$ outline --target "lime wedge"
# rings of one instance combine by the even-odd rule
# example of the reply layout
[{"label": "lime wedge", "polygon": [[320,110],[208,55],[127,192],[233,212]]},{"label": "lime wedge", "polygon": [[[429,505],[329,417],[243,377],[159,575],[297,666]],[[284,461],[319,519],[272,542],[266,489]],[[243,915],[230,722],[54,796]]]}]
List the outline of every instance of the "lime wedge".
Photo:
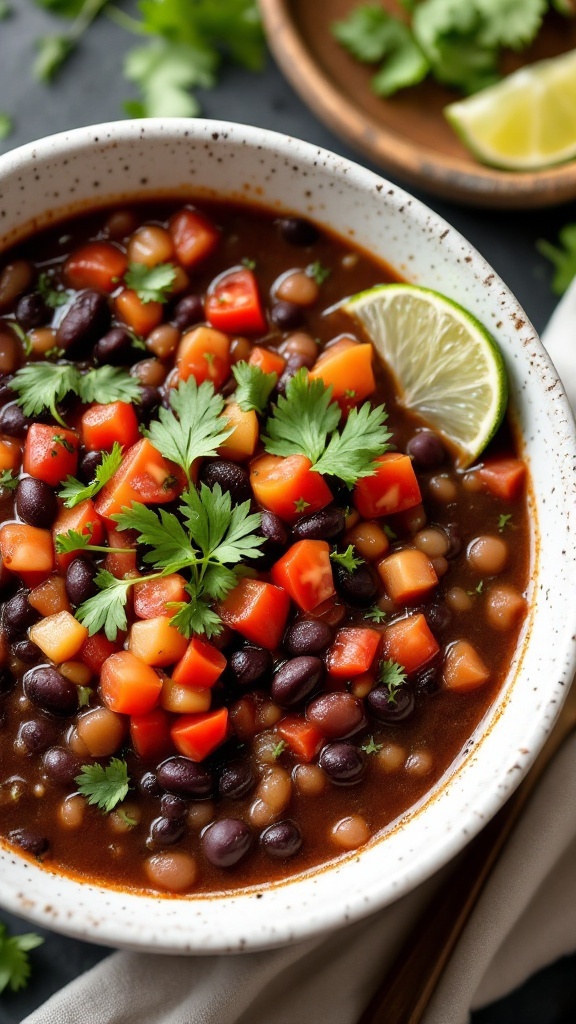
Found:
[{"label": "lime wedge", "polygon": [[401,404],[417,412],[428,425],[443,435],[456,450],[459,465],[463,469],[475,460],[495,433],[504,415],[508,392],[506,371],[501,353],[488,331],[465,309],[435,291],[407,284],[379,285],[353,296],[342,308],[362,325],[377,350],[392,371]]},{"label": "lime wedge", "polygon": [[496,84],[445,107],[444,114],[463,142],[480,162],[504,169],[523,171],[536,170],[572,159],[576,156],[576,49],[565,54],[529,65],[515,72]]}]

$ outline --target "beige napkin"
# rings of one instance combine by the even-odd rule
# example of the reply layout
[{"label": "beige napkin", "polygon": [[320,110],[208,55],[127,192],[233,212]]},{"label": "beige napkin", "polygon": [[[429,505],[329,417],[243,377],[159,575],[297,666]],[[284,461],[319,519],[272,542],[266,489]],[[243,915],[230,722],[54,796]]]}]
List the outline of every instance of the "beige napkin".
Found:
[{"label": "beige napkin", "polygon": [[[278,950],[234,956],[167,957],[127,952],[116,953],[59,992],[22,1024],[274,1024],[354,1024],[409,930],[417,921],[443,877],[458,866],[453,864],[398,902],[363,921],[321,938]],[[465,1024],[471,1011],[511,991],[537,969],[576,949],[576,735],[564,745],[526,808],[468,924],[424,1018],[425,1024]],[[576,409],[576,281],[554,314],[544,340]]]}]

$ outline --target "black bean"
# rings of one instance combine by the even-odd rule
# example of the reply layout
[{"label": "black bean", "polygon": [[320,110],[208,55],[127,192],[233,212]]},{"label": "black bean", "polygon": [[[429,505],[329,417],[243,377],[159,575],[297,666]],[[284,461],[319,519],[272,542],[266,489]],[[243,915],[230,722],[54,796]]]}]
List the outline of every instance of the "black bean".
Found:
[{"label": "black bean", "polygon": [[266,538],[266,542],[263,546],[261,550],[272,553],[277,554],[288,545],[288,532],[286,527],[282,520],[274,513],[266,510],[261,512],[261,522],[259,532]]},{"label": "black bean", "polygon": [[206,768],[183,756],[176,756],[165,761],[157,768],[156,775],[158,783],[162,789],[180,795],[198,799],[209,798],[214,790],[214,782],[211,772]]},{"label": "black bean", "polygon": [[22,723],[19,729],[18,735],[18,739],[25,747],[29,753],[43,753],[54,742],[55,736],[55,731],[53,725],[44,719],[34,719]]},{"label": "black bean", "polygon": [[23,522],[36,527],[47,529],[51,527],[56,517],[58,510],[58,504],[56,494],[53,488],[43,481],[32,477],[24,477],[20,481],[16,490],[16,510],[19,517]]},{"label": "black bean", "polygon": [[14,393],[10,386],[11,382],[13,379],[13,375],[8,373],[2,373],[0,376],[0,404],[3,404],[14,399]]},{"label": "black bean", "polygon": [[167,846],[173,845],[179,842],[186,832],[186,821],[181,818],[158,817],[150,823],[148,836],[146,840],[146,846],[150,849],[157,849]]},{"label": "black bean", "polygon": [[333,575],[336,588],[341,597],[349,603],[358,607],[366,607],[374,603],[379,594],[379,587],[372,570],[366,563],[362,564],[350,572],[342,565],[338,563],[333,563]]},{"label": "black bean", "polygon": [[180,330],[183,331],[195,324],[202,322],[205,318],[203,301],[199,295],[188,295],[180,299],[176,305],[171,319],[173,324]]},{"label": "black bean", "polygon": [[347,742],[336,742],[325,745],[321,751],[318,762],[320,766],[333,783],[340,785],[352,785],[360,782],[366,770],[366,760],[362,751],[352,744]]},{"label": "black bean", "polygon": [[243,687],[249,687],[259,682],[272,671],[272,660],[270,652],[260,647],[248,646],[232,654],[229,660],[229,668],[234,675],[236,682]]},{"label": "black bean", "polygon": [[11,691],[15,685],[16,681],[11,672],[6,668],[2,668],[0,671],[0,695],[3,695]]},{"label": "black bean", "polygon": [[225,765],[221,772],[219,782],[219,793],[222,798],[238,799],[248,794],[254,787],[256,779],[252,768],[250,764],[247,760],[239,760]]},{"label": "black bean", "polygon": [[293,623],[286,632],[283,645],[291,656],[306,655],[321,655],[331,643],[333,638],[333,630],[328,624],[320,620],[306,619],[300,619]]},{"label": "black bean", "polygon": [[20,438],[24,437],[29,425],[29,420],[25,417],[23,411],[16,403],[12,402],[3,407],[0,411],[0,432],[9,436]]},{"label": "black bean", "polygon": [[439,670],[437,665],[431,665],[418,671],[411,680],[411,684],[415,694],[430,694],[436,692],[439,688]]},{"label": "black bean", "polygon": [[344,532],[346,520],[344,510],[336,506],[331,506],[298,520],[293,529],[293,535],[296,540],[311,539],[330,540],[335,538]]},{"label": "black bean", "polygon": [[27,664],[37,664],[41,659],[45,661],[45,657],[35,643],[28,639],[21,639],[12,644],[11,650],[13,655],[21,661]]},{"label": "black bean", "polygon": [[234,866],[247,854],[252,844],[253,837],[250,829],[243,820],[232,818],[223,818],[209,825],[202,834],[201,843],[204,855],[209,862],[218,867],[223,868]]},{"label": "black bean", "polygon": [[432,470],[440,466],[445,461],[446,455],[446,450],[441,440],[438,435],[431,431],[426,429],[421,429],[411,438],[406,447],[406,452],[413,460],[416,466],[422,469]]},{"label": "black bean", "polygon": [[211,489],[215,484],[219,484],[222,490],[229,492],[233,503],[238,504],[251,500],[252,495],[248,473],[236,463],[222,459],[207,459],[203,464],[200,474],[200,478]]},{"label": "black bean", "polygon": [[161,792],[155,773],[148,771],[142,775],[138,783],[138,789],[147,795],[154,796],[158,796]]},{"label": "black bean", "polygon": [[161,814],[166,818],[181,818],[185,816],[189,804],[182,797],[175,794],[166,793],[161,796],[160,806]]},{"label": "black bean", "polygon": [[460,529],[457,523],[449,523],[444,528],[449,540],[449,547],[445,557],[450,560],[458,556],[462,550],[463,542]]},{"label": "black bean", "polygon": [[78,757],[69,749],[57,746],[54,746],[47,749],[43,757],[43,764],[46,774],[57,783],[67,786],[72,784],[80,773],[82,765]]},{"label": "black bean", "polygon": [[121,327],[113,327],[97,340],[93,350],[93,359],[100,364],[108,364],[116,366],[129,365],[141,356],[132,346],[132,338],[127,330]]},{"label": "black bean", "polygon": [[79,474],[82,481],[86,483],[91,483],[95,478],[96,471],[102,463],[103,455],[103,451],[88,451],[81,459],[79,467]]},{"label": "black bean", "polygon": [[266,852],[270,856],[278,859],[282,859],[294,856],[302,846],[302,836],[298,827],[293,821],[285,820],[270,825],[260,834],[260,841]]},{"label": "black bean", "polygon": [[27,697],[43,710],[60,715],[70,715],[78,709],[78,691],[74,684],[59,673],[56,669],[49,666],[44,666],[31,669],[24,674],[23,681],[24,691]]},{"label": "black bean", "polygon": [[371,690],[366,699],[370,711],[377,720],[386,723],[393,723],[401,721],[408,717],[412,712],[415,704],[413,691],[408,687],[403,685],[395,691],[393,700],[387,687],[381,686]]},{"label": "black bean", "polygon": [[290,707],[299,703],[311,694],[323,676],[324,670],[324,664],[320,658],[313,656],[298,656],[284,663],[276,673],[272,681],[271,692],[273,700],[284,707]]},{"label": "black bean", "polygon": [[313,245],[318,239],[320,234],[318,228],[310,222],[300,217],[291,217],[279,219],[278,224],[283,240],[295,246],[307,247]]},{"label": "black bean", "polygon": [[86,558],[79,556],[72,561],[66,569],[65,580],[66,591],[70,601],[73,605],[78,606],[95,594],[98,589],[94,581],[97,571],[94,565]]},{"label": "black bean", "polygon": [[343,691],[336,691],[322,694],[313,700],[306,709],[306,717],[327,739],[339,739],[347,737],[359,730],[365,723],[364,709],[362,701],[350,693]]},{"label": "black bean", "polygon": [[434,633],[441,632],[446,629],[452,620],[452,614],[449,608],[444,604],[432,604],[423,609],[426,620],[431,629]]},{"label": "black bean", "polygon": [[106,297],[94,290],[86,290],[78,295],[58,327],[56,338],[57,346],[64,349],[68,355],[86,356],[90,347],[106,332],[110,321],[110,312]]},{"label": "black bean", "polygon": [[16,318],[25,332],[49,323],[52,319],[52,315],[44,300],[39,292],[32,292],[22,297],[19,301],[16,308]]},{"label": "black bean", "polygon": [[301,326],[305,318],[304,308],[290,301],[278,300],[272,307],[270,314],[271,319],[276,326],[282,330],[289,331],[294,330]]},{"label": "black bean", "polygon": [[284,395],[289,382],[302,367],[310,368],[314,363],[315,360],[310,356],[305,355],[302,353],[294,353],[289,356],[285,367],[276,385],[277,392]]},{"label": "black bean", "polygon": [[28,591],[20,590],[5,603],[3,610],[3,627],[10,641],[16,640],[30,627],[40,618],[39,613],[28,603]]},{"label": "black bean", "polygon": [[49,848],[49,840],[45,837],[28,829],[22,828],[9,831],[8,836],[9,842],[20,847],[24,851],[31,854],[36,857],[41,857]]},{"label": "black bean", "polygon": [[143,385],[140,389],[140,401],[135,406],[135,410],[140,421],[144,423],[152,414],[162,403],[162,393],[159,389],[150,385]]}]

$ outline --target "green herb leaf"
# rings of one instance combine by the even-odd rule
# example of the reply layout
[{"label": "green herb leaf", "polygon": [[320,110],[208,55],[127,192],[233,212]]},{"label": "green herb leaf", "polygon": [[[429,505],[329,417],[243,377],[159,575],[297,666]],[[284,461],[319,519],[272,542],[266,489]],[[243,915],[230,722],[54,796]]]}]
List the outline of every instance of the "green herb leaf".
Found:
[{"label": "green herb leaf", "polygon": [[217,454],[217,449],[230,435],[232,429],[226,428],[222,413],[224,409],[224,401],[221,395],[215,393],[212,383],[207,381],[198,386],[192,376],[185,382],[181,382],[171,393],[170,398],[172,409],[159,408],[159,419],[152,422],[147,435],[151,442],[163,456],[179,465],[190,479],[191,468],[195,459],[211,457]]},{"label": "green herb leaf", "polygon": [[16,992],[26,987],[30,977],[31,969],[27,953],[41,945],[45,941],[42,937],[34,933],[27,933],[10,936],[4,924],[0,922],[0,994],[7,989]]},{"label": "green herb leaf", "polygon": [[122,463],[123,453],[122,446],[115,441],[110,452],[103,455],[102,462],[96,469],[94,479],[90,484],[86,485],[72,476],[68,476],[63,486],[59,492],[59,497],[64,501],[64,505],[68,508],[72,508],[83,501],[94,497],[109,481]]},{"label": "green herb leaf", "polygon": [[0,487],[10,489],[8,490],[13,490],[19,485],[19,477],[15,476],[11,470],[7,469],[0,472]]},{"label": "green herb leaf", "polygon": [[136,292],[141,301],[145,304],[152,301],[163,303],[167,302],[172,290],[173,284],[176,278],[176,267],[170,263],[157,264],[151,268],[141,263],[131,262],[124,276],[126,286]]},{"label": "green herb leaf", "polygon": [[79,708],[85,707],[89,706],[91,697],[93,692],[92,688],[88,686],[81,686],[77,686],[78,696],[78,704]]},{"label": "green herb leaf", "polygon": [[152,548],[143,555],[145,563],[162,570],[164,574],[174,573],[187,566],[197,564],[199,553],[180,521],[175,515],[162,509],[156,511],[140,503],[133,503],[131,507],[112,517],[116,522],[118,530],[123,531],[128,529],[137,531],[137,543]]},{"label": "green herb leaf", "polygon": [[369,755],[377,753],[382,749],[383,745],[382,743],[375,742],[373,736],[370,736],[368,740],[363,744],[361,748],[365,753]]},{"label": "green herb leaf", "polygon": [[211,489],[202,483],[199,492],[192,486],[181,496],[184,504],[180,509],[187,527],[193,540],[201,549],[205,558],[225,564],[233,564],[261,555],[259,548],[263,545],[265,538],[256,533],[261,524],[261,516],[257,513],[250,514],[250,501],[232,507],[230,493],[222,490],[218,483]]},{"label": "green herb leaf", "polygon": [[11,117],[7,113],[0,112],[0,141],[10,136],[13,130],[13,122]]},{"label": "green herb leaf", "polygon": [[274,759],[278,759],[286,748],[286,743],[282,738],[275,746],[272,751],[272,756]]},{"label": "green herb leaf", "polygon": [[80,794],[86,797],[89,805],[93,805],[108,813],[124,800],[128,792],[130,781],[126,762],[113,756],[106,768],[98,763],[83,765],[81,772],[75,779]]},{"label": "green herb leaf", "polygon": [[554,275],[552,281],[552,289],[555,294],[562,295],[567,289],[576,275],[576,223],[571,223],[564,226],[559,233],[558,237],[559,245],[555,246],[548,241],[543,239],[536,243],[538,251],[554,265]]},{"label": "green herb leaf", "polygon": [[331,560],[344,567],[347,571],[351,573],[357,568],[364,563],[364,559],[354,556],[354,546],[350,543],[344,552],[338,552],[337,550],[333,550],[330,555]]},{"label": "green herb leaf", "polygon": [[129,403],[140,403],[141,393],[139,381],[123,369],[106,365],[95,369],[91,369],[80,377],[77,391],[82,401],[87,404],[94,403],[106,404],[117,401]]},{"label": "green herb leaf", "polygon": [[141,582],[143,578],[116,579],[109,571],[102,569],[97,573],[94,581],[99,591],[76,608],[75,617],[85,625],[91,635],[103,630],[108,639],[114,641],[117,636],[118,631],[125,631],[127,627],[126,606],[129,588],[137,582]]},{"label": "green herb leaf", "polygon": [[48,83],[53,80],[74,48],[74,42],[67,35],[47,35],[38,38],[36,42],[37,55],[34,65],[33,71],[36,78],[43,82]]},{"label": "green herb leaf", "polygon": [[55,421],[65,426],[64,422],[57,410],[56,405],[63,400],[69,392],[78,393],[80,388],[80,373],[72,363],[55,363],[43,362],[29,364],[17,370],[10,384],[11,389],[17,393],[17,402],[27,417],[36,418],[46,410],[50,412]]},{"label": "green herb leaf", "polygon": [[318,461],[325,450],[328,437],[336,428],[341,418],[341,412],[337,404],[332,401],[332,388],[326,388],[321,380],[311,380],[303,367],[290,380],[287,386],[285,396],[280,395],[276,407],[266,423],[266,433],[262,438],[266,451],[272,454],[283,456],[298,454],[305,455],[313,464]]},{"label": "green herb leaf", "polygon": [[324,267],[319,261],[315,261],[306,267],[306,274],[314,279],[320,287],[330,276],[332,272],[330,268]]},{"label": "green herb leaf", "polygon": [[54,545],[57,554],[69,553],[84,550],[90,546],[91,536],[91,531],[84,533],[71,529],[64,533],[60,533],[56,535]]},{"label": "green herb leaf", "polygon": [[380,623],[386,619],[386,612],[376,605],[373,606],[373,607],[364,612],[364,617],[375,623]]},{"label": "green herb leaf", "polygon": [[499,532],[503,533],[507,526],[512,526],[512,514],[500,514],[498,520],[498,528]]},{"label": "green herb leaf", "polygon": [[240,361],[233,366],[232,371],[237,383],[234,399],[243,411],[255,410],[258,414],[262,415],[266,408],[271,394],[278,380],[278,376],[275,372],[266,373],[258,366],[252,365],[244,361]]},{"label": "green herb leaf", "polygon": [[223,626],[222,620],[210,604],[210,599],[206,596],[200,596],[196,588],[192,586],[185,588],[192,598],[188,603],[182,603],[178,606],[170,607],[176,612],[169,622],[187,638],[194,634],[205,635],[208,639],[221,633]]},{"label": "green herb leaf", "polygon": [[397,698],[397,692],[404,684],[407,677],[407,673],[401,665],[391,659],[380,662],[378,673],[378,682],[388,690],[388,702],[395,705]]},{"label": "green herb leaf", "polygon": [[42,272],[39,276],[37,287],[40,294],[47,306],[54,309],[66,304],[69,300],[70,294],[67,290],[61,290],[53,287],[51,276],[46,272]]},{"label": "green herb leaf", "polygon": [[399,19],[385,11],[379,4],[367,4],[352,10],[346,19],[333,24],[332,31],[336,39],[357,59],[366,63],[385,62],[372,81],[372,88],[377,95],[388,96],[403,88],[417,84],[425,78],[430,69],[430,64],[416,40],[409,26]]},{"label": "green herb leaf", "polygon": [[128,101],[124,104],[127,114],[136,117],[194,117],[200,114],[200,105],[189,90],[195,88],[212,88],[216,83],[217,54],[199,49],[183,42],[161,40],[145,46],[138,47],[129,52],[124,63],[124,76],[139,88],[142,97],[141,101]]},{"label": "green herb leaf", "polygon": [[385,429],[387,414],[383,405],[373,408],[367,402],[358,408],[352,408],[341,432],[332,434],[325,451],[314,467],[315,471],[325,475],[336,475],[351,487],[360,478],[373,475],[376,469],[374,460],[388,450],[388,441],[392,434]]}]

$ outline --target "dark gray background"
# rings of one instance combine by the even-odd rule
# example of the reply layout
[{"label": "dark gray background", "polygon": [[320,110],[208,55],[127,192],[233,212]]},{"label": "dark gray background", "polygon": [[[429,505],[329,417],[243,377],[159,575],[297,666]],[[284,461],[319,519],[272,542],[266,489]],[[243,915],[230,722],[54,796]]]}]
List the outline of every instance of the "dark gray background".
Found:
[{"label": "dark gray background", "polygon": [[[58,131],[123,117],[122,103],[134,93],[121,74],[123,53],[140,42],[102,16],[91,28],[53,86],[38,85],[32,78],[35,40],[44,33],[58,31],[62,23],[36,7],[31,0],[10,0],[13,15],[0,25],[0,110],[13,116],[15,131],[0,144],[0,152]],[[576,219],[576,202],[550,210],[507,213],[452,206],[419,192],[418,196],[457,227],[477,248],[514,291],[538,331],[543,329],[557,301],[550,290],[551,268],[535,247],[537,238],[555,239],[562,224]],[[318,121],[283,78],[270,57],[261,76],[231,67],[225,68],[217,89],[200,95],[204,115],[261,126],[292,134],[368,165]],[[473,1016],[473,1024],[571,1024],[576,1018],[576,959],[566,959],[534,979],[518,993],[499,1004]],[[32,953],[33,976],[26,992],[0,996],[0,1024],[15,1024],[70,980],[108,954],[106,950],[44,932],[47,943]],[[2,918],[14,932],[30,930],[27,924],[3,913]],[[130,2],[118,5],[130,9]]]}]

